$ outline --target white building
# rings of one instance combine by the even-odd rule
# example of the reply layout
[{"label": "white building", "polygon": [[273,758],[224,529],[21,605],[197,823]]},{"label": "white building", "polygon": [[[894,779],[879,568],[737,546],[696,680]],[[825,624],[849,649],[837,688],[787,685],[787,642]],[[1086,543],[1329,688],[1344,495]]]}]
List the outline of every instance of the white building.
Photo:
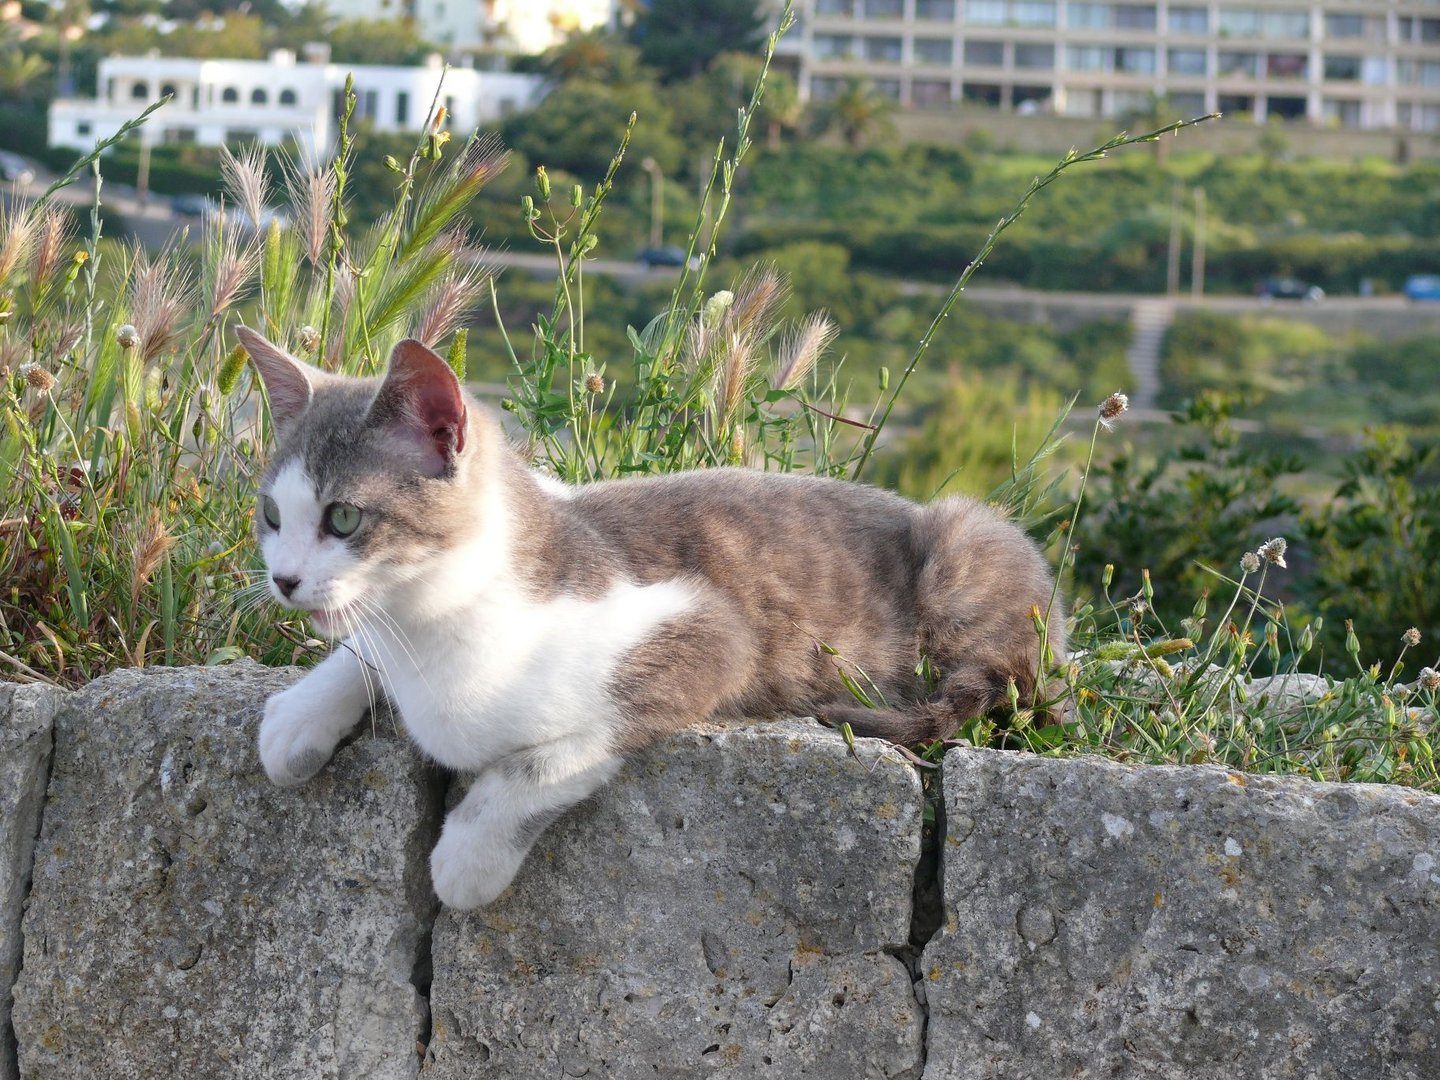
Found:
[{"label": "white building", "polygon": [[341,18],[375,20],[413,17],[421,38],[455,51],[482,50],[518,55],[535,55],[563,42],[569,35],[615,25],[621,10],[621,0],[328,0],[327,11]]},{"label": "white building", "polygon": [[99,96],[93,100],[63,99],[52,102],[49,112],[49,145],[87,151],[164,94],[173,99],[149,119],[141,132],[153,143],[194,143],[211,146],[255,140],[271,145],[292,139],[304,153],[325,157],[332,151],[347,76],[353,74],[357,102],[353,121],[364,121],[380,132],[419,132],[437,95],[448,112],[447,127],[463,132],[533,105],[542,91],[539,76],[444,68],[436,57],[425,66],[411,67],[300,62],[292,52],[280,50],[266,60],[208,60],[160,57],[111,57],[99,62]]},{"label": "white building", "polygon": [[[808,98],[831,98],[851,77],[860,77],[904,107],[941,111],[964,103],[1083,117],[1111,117],[1145,109],[1157,94],[1167,96],[1175,112],[1191,115],[1217,110],[1262,122],[1274,118],[1337,127],[1440,131],[1440,7],[1435,0],[1126,0],[798,0],[800,24],[780,46],[781,57]],[[782,0],[762,0],[762,8],[777,13]]]}]

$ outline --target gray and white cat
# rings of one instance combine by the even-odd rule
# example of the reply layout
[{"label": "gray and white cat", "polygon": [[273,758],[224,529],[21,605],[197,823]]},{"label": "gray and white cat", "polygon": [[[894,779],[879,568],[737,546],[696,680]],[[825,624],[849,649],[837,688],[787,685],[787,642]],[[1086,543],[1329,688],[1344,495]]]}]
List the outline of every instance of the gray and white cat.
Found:
[{"label": "gray and white cat", "polygon": [[[497,420],[465,393],[445,361],[417,341],[400,342],[383,378],[344,378],[303,364],[252,330],[237,331],[266,384],[280,441],[263,479],[256,528],[275,598],[307,613],[319,631],[347,643],[266,704],[258,747],[264,768],[276,785],[299,785],[317,772],[365,713],[376,678],[420,750],[441,765],[479,776],[447,818],[430,863],[436,893],[449,907],[470,908],[490,903],[509,885],[534,840],[554,819],[615,775],[624,754],[714,715],[815,714],[900,743],[949,735],[963,720],[1004,703],[1011,679],[1027,703],[1035,692],[1040,648],[1032,610],[1052,608],[1048,646],[1063,657],[1064,631],[1047,564],[1025,533],[976,502],[952,497],[924,507],[874,488],[831,480],[725,469],[568,487],[529,469],[508,447]],[[867,711],[844,691],[830,649],[867,674],[893,706]],[[931,693],[914,674],[923,654],[941,677]]]}]

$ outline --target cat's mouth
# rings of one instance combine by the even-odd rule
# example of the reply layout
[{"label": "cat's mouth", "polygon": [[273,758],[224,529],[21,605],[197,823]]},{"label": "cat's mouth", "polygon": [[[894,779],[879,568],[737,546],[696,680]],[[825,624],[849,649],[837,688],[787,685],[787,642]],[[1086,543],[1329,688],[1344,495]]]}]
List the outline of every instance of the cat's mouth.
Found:
[{"label": "cat's mouth", "polygon": [[333,637],[343,625],[341,612],[336,609],[317,608],[309,610],[307,614],[315,628],[322,634]]}]

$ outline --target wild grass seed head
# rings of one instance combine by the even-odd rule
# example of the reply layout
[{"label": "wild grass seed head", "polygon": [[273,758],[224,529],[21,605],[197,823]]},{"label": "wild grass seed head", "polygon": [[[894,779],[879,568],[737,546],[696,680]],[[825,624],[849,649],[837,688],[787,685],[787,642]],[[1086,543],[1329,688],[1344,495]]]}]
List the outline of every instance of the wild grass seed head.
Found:
[{"label": "wild grass seed head", "polygon": [[818,311],[810,314],[781,342],[777,371],[774,384],[779,389],[792,389],[802,382],[839,334],[839,328],[826,312]]},{"label": "wild grass seed head", "polygon": [[228,147],[221,147],[221,170],[225,189],[235,203],[247,216],[251,230],[259,230],[264,215],[268,194],[269,183],[265,167],[266,153],[263,147],[257,144],[253,144],[238,155],[231,152]]},{"label": "wild grass seed head", "polygon": [[1256,554],[1271,564],[1283,569],[1288,567],[1284,558],[1287,548],[1287,541],[1282,537],[1276,537],[1264,543],[1257,549]]},{"label": "wild grass seed head", "polygon": [[1099,408],[1099,419],[1102,426],[1107,430],[1112,430],[1116,419],[1129,409],[1129,400],[1127,395],[1117,391],[1104,399]]}]

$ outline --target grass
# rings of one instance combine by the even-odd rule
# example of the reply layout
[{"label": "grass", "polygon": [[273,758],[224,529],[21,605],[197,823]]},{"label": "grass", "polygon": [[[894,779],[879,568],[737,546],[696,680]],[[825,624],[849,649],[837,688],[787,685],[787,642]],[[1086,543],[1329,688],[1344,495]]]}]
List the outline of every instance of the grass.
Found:
[{"label": "grass", "polygon": [[[258,151],[226,161],[230,214],[211,225],[194,253],[180,247],[153,255],[108,241],[96,210],[87,236],[72,235],[69,218],[46,204],[6,211],[0,230],[0,657],[11,677],[75,686],[117,666],[224,662],[247,655],[266,663],[306,662],[325,649],[297,620],[268,607],[250,532],[260,455],[271,435],[268,409],[228,331],[242,320],[329,370],[368,375],[403,334],[421,337],[465,370],[465,317],[479,306],[499,311],[497,287],[461,223],[463,209],[504,165],[504,151],[485,139],[454,146],[439,123],[428,125],[407,162],[386,161],[396,179],[394,208],[371,228],[350,229],[344,206],[354,147],[343,121],[339,155],[326,167],[288,169],[289,220],[261,226],[266,170]],[[836,329],[821,312],[785,326],[776,313],[787,283],[763,266],[718,290],[707,279],[765,81],[763,72],[730,144],[720,144],[689,242],[700,268],[680,274],[668,304],[647,326],[627,329],[629,356],[598,355],[587,338],[584,263],[627,150],[623,143],[599,185],[555,191],[542,168],[520,210],[533,238],[557,260],[554,301],[529,330],[501,326],[512,367],[510,409],[536,463],[568,482],[727,464],[863,478],[889,418],[964,286],[1033,197],[1071,168],[1185,127],[1194,120],[1071,154],[1032,181],[952,288],[903,370],[880,373],[874,402],[854,405],[839,366],[825,360]],[[1078,654],[1053,659],[1072,707],[1062,721],[1041,721],[1037,702],[1014,701],[1008,715],[974,718],[957,737],[971,743],[1051,754],[1098,753],[1133,761],[1216,762],[1247,770],[1440,787],[1429,734],[1436,716],[1436,691],[1400,685],[1401,663],[1358,668],[1301,705],[1255,678],[1262,669],[1293,674],[1309,661],[1316,631],[1288,625],[1283,607],[1264,595],[1269,565],[1236,578],[1216,571],[1217,592],[1231,591],[1212,616],[1203,597],[1183,626],[1168,628],[1147,617],[1149,595],[1079,605],[1072,613]],[[1078,498],[1063,498],[1064,475],[1052,470],[1059,420],[1031,454],[1013,451],[1010,474],[991,499],[1043,536],[1069,576],[1089,465],[1080,473]],[[61,182],[96,166],[103,144]],[[1097,419],[1088,460],[1105,432]],[[922,761],[945,748],[920,747]]]}]

